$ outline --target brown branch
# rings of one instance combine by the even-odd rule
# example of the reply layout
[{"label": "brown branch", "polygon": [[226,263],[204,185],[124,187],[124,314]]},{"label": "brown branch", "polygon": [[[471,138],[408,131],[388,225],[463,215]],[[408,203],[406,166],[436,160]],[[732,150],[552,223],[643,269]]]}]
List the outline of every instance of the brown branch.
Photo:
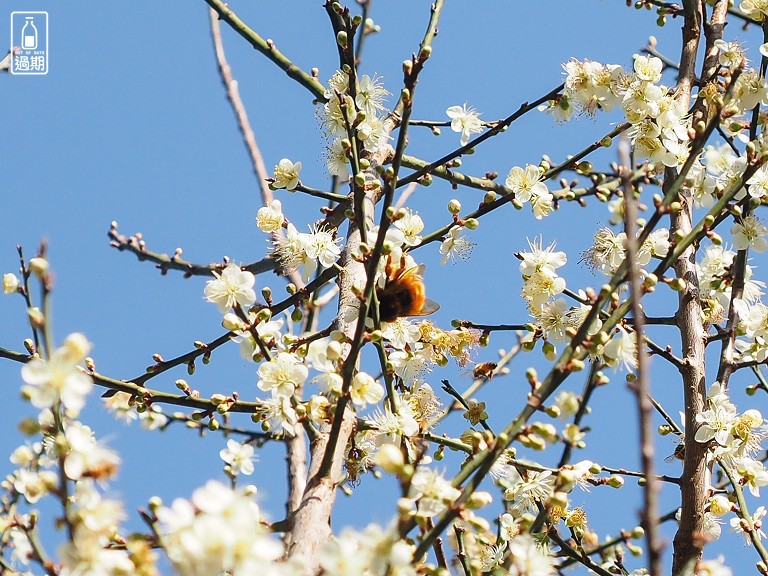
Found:
[{"label": "brown branch", "polygon": [[[245,145],[250,157],[253,169],[258,181],[263,204],[268,207],[274,200],[274,196],[268,184],[269,175],[266,169],[262,155],[249,121],[246,109],[239,94],[238,82],[234,79],[224,51],[218,15],[215,9],[211,8],[209,12],[212,37],[219,73],[234,113]],[[290,271],[281,271],[283,275],[287,275],[294,284],[299,287],[303,286],[300,274],[295,270]],[[281,229],[271,234],[273,242],[285,238],[284,231]]]},{"label": "brown branch", "polygon": [[626,238],[627,272],[637,346],[636,351],[636,379],[632,388],[636,396],[639,418],[640,455],[645,482],[643,496],[644,503],[641,513],[641,524],[644,528],[648,552],[649,572],[651,576],[661,576],[661,558],[662,546],[659,539],[657,513],[659,484],[654,473],[654,455],[652,409],[648,396],[650,388],[648,370],[648,359],[645,347],[641,345],[645,339],[645,316],[641,301],[644,293],[637,256],[638,248],[637,237],[637,201],[631,179],[632,168],[630,156],[630,143],[626,140],[621,140],[618,147],[619,157],[619,171],[622,184],[624,201],[624,223]]},{"label": "brown branch", "polygon": [[[674,541],[672,573],[677,574],[686,566],[697,560],[701,553],[701,542],[697,535],[702,532],[707,481],[706,446],[693,439],[697,429],[696,416],[704,411],[706,394],[705,385],[705,335],[701,320],[698,280],[695,267],[695,248],[691,245],[673,262],[677,277],[686,281],[685,289],[678,293],[679,308],[676,315],[681,335],[683,366],[680,372],[682,377],[685,411],[685,437],[686,451],[681,481],[681,519]],[[698,50],[702,15],[700,2],[688,0],[685,4],[684,24],[682,28],[683,46],[680,62],[680,74],[678,86],[678,96],[686,107],[689,103],[691,90],[695,75],[696,54]],[[676,233],[686,235],[692,233],[692,204],[682,197],[684,208],[672,214],[671,235]],[[677,175],[673,169],[667,169],[665,176],[665,189],[674,182]]]},{"label": "brown branch", "polygon": [[[196,276],[212,276],[214,272],[220,272],[229,264],[227,262],[204,264],[197,264],[181,259],[182,250],[178,247],[172,256],[165,253],[154,252],[147,249],[145,241],[140,233],[128,236],[119,233],[117,222],[112,221],[107,235],[111,240],[110,245],[120,251],[127,251],[133,253],[139,261],[148,261],[154,263],[164,276],[170,270],[177,270],[183,272],[185,278]],[[275,270],[277,262],[268,256],[259,261],[244,265],[241,267],[254,274],[258,274]]]}]

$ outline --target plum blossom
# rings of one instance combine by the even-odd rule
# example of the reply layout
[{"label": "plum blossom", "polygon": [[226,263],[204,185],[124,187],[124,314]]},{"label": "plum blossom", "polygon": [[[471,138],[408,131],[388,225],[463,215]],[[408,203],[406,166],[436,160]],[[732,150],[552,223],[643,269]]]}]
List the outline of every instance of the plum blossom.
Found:
[{"label": "plum blossom", "polygon": [[255,283],[255,276],[250,272],[243,270],[237,264],[231,263],[220,273],[213,272],[215,279],[207,282],[204,291],[205,298],[218,306],[220,312],[225,313],[237,304],[246,310],[256,302],[256,295],[253,287]]},{"label": "plum blossom", "polygon": [[86,357],[91,345],[81,333],[73,333],[66,338],[61,347],[53,351],[47,360],[36,356],[21,368],[21,375],[25,385],[21,388],[24,394],[36,408],[51,408],[59,399],[72,416],[77,416],[85,403],[85,398],[92,388],[93,384],[91,379],[77,364]]},{"label": "plum blossom", "polygon": [[480,114],[472,107],[468,107],[466,103],[462,106],[452,106],[447,109],[446,113],[451,120],[451,129],[455,132],[461,133],[461,137],[460,141],[462,146],[466,145],[472,134],[483,132],[483,127],[479,118]]},{"label": "plum blossom", "polygon": [[299,176],[302,166],[301,162],[293,163],[290,159],[282,158],[274,169],[274,180],[271,187],[277,189],[286,189],[290,191],[295,189],[299,182]]}]

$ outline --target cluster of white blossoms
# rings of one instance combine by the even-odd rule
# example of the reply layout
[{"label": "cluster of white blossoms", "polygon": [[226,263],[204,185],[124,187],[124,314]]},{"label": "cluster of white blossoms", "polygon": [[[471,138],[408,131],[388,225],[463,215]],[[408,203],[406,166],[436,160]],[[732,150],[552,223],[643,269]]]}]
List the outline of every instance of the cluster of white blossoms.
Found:
[{"label": "cluster of white blossoms", "polygon": [[[762,444],[768,434],[765,421],[757,409],[749,409],[740,414],[730,399],[724,386],[717,382],[710,386],[707,395],[706,410],[695,418],[699,426],[694,439],[698,442],[709,446],[708,456],[710,460],[716,460],[721,464],[729,467],[739,485],[747,488],[753,496],[760,498],[760,488],[768,484],[768,471],[757,456],[762,449]],[[709,498],[705,513],[704,533],[711,538],[719,538],[721,531],[719,518],[737,510],[732,501],[723,493],[716,493]],[[755,528],[755,535],[762,540],[765,536],[761,529],[762,517],[766,514],[765,507],[761,506],[752,514],[752,522]],[[736,516],[730,519],[730,527],[737,532],[745,532],[740,516]],[[749,543],[748,534],[743,534]]]},{"label": "cluster of white blossoms", "polygon": [[398,537],[396,524],[385,530],[377,525],[370,525],[362,531],[346,529],[326,543],[319,553],[319,560],[325,574],[332,576],[416,576],[417,570],[411,563],[414,547]]},{"label": "cluster of white blossoms", "polygon": [[[732,288],[732,284],[729,280],[731,268],[737,253],[720,245],[708,245],[703,251],[701,258],[696,267],[705,325],[714,324],[723,321],[725,312],[730,304]],[[761,306],[760,299],[764,293],[765,283],[754,279],[753,267],[746,263],[741,298],[736,300],[735,305],[743,320],[747,322],[753,308],[758,314]]]},{"label": "cluster of white blossoms", "polygon": [[384,101],[389,92],[384,88],[381,77],[377,76],[362,75],[354,90],[350,90],[348,73],[337,71],[329,81],[329,87],[324,95],[327,101],[318,111],[321,124],[327,136],[331,139],[328,150],[327,169],[330,174],[344,180],[350,177],[351,142],[353,135],[368,153],[376,153],[388,145],[389,135],[383,120],[385,110]]},{"label": "cluster of white blossoms", "polygon": [[545,171],[540,166],[526,165],[526,168],[513,167],[508,174],[505,184],[514,194],[514,200],[521,204],[529,203],[535,218],[540,219],[550,213],[554,196],[550,193],[546,185],[542,180]]},{"label": "cluster of white blossoms", "polygon": [[[593,270],[598,270],[607,276],[613,275],[618,269],[622,263],[626,261],[626,245],[627,237],[625,232],[615,233],[609,228],[604,227],[597,230],[594,236],[594,245],[585,254],[585,260]],[[648,274],[643,268],[647,266],[653,257],[662,258],[666,256],[670,248],[668,228],[659,228],[650,233],[643,243],[637,248],[636,261],[642,275]],[[638,231],[638,238],[642,232]]]},{"label": "cluster of white blossoms", "polygon": [[301,267],[301,277],[304,282],[308,282],[318,269],[318,262],[324,269],[335,265],[341,253],[339,243],[341,239],[335,236],[334,231],[318,225],[313,226],[310,233],[299,233],[293,225],[288,223],[286,233],[287,237],[275,240],[274,253],[281,265],[288,270],[294,270]]},{"label": "cluster of white blossoms", "polygon": [[[494,465],[491,474],[503,490],[506,509],[499,519],[498,538],[487,542],[480,552],[483,571],[491,571],[507,559],[510,564],[509,573],[520,576],[534,574],[544,576],[555,573],[553,558],[544,539],[535,539],[527,531],[537,517],[541,506],[546,506],[553,523],[562,522],[575,533],[590,540],[597,537],[587,527],[586,513],[580,508],[568,509],[566,505],[570,493],[577,487],[586,490],[590,483],[601,470],[600,466],[590,461],[583,461],[564,467],[558,471],[545,469],[535,470],[538,466],[528,463],[519,468],[517,463],[513,465],[510,453],[505,453]],[[615,487],[622,485],[619,478],[610,477],[608,484]]]},{"label": "cluster of white blossoms", "polygon": [[[549,358],[557,352],[551,343],[561,343],[567,340],[568,329],[578,330],[589,311],[589,305],[569,306],[564,298],[557,298],[566,288],[566,280],[558,274],[557,270],[566,264],[568,258],[564,252],[555,250],[554,242],[544,248],[542,237],[533,241],[528,240],[529,250],[516,254],[521,261],[519,268],[522,276],[523,286],[521,294],[529,309],[530,314],[536,321],[537,328],[546,343],[545,352]],[[591,325],[589,332],[594,333],[600,329],[601,323],[597,318]],[[523,339],[533,344],[534,333],[530,333]],[[582,300],[586,296],[582,293]]]},{"label": "cluster of white blossoms", "polygon": [[[728,144],[717,146],[708,145],[701,157],[694,162],[684,184],[685,189],[690,192],[696,206],[711,207],[714,203],[718,193],[740,183],[747,164],[746,158],[735,154]],[[760,252],[764,251],[768,246],[763,239],[765,228],[754,215],[736,220],[731,229],[737,249],[752,248]],[[747,186],[741,186],[734,197],[737,201],[748,196],[755,199],[762,199],[768,195],[768,170],[762,165],[746,182]],[[758,150],[766,151],[765,137],[761,134],[756,142]]]},{"label": "cluster of white blossoms", "polygon": [[[576,109],[593,115],[598,109],[607,111],[620,104],[631,127],[629,133],[637,157],[646,158],[669,167],[682,166],[689,154],[689,119],[686,107],[668,87],[660,84],[663,65],[661,59],[651,56],[634,55],[633,73],[628,73],[617,65],[605,65],[587,60],[572,60],[564,65],[566,75],[565,88],[561,101],[550,103],[549,109],[566,121]],[[740,126],[738,115],[750,110],[760,103],[768,103],[768,83],[754,70],[748,67],[734,81],[732,105],[736,113],[729,121],[729,131]],[[735,166],[723,162],[721,172],[717,173],[714,168],[709,176],[699,163],[692,171],[690,180],[695,182],[696,200],[704,204],[710,201],[715,185],[743,172],[747,162],[743,161]],[[725,42],[719,43],[721,65],[735,68],[743,63],[743,54],[737,44]],[[716,96],[707,93],[704,97]]]},{"label": "cluster of white blossoms", "polygon": [[78,364],[84,360],[90,349],[90,344],[81,333],[73,333],[67,337],[61,347],[53,351],[48,360],[37,356],[22,367],[22,377],[25,383],[21,391],[36,408],[44,409],[53,407],[56,403],[61,402],[71,417],[77,417],[85,402],[85,398],[92,388],[92,380]]},{"label": "cluster of white blossoms", "polygon": [[160,540],[171,561],[182,576],[199,576],[225,573],[237,576],[256,574],[267,576],[278,576],[298,573],[297,567],[290,562],[284,563],[275,562],[283,553],[283,545],[276,537],[272,536],[263,522],[260,509],[253,499],[255,488],[235,490],[215,481],[209,481],[206,485],[196,490],[190,500],[177,498],[170,507],[157,507],[156,512]]},{"label": "cluster of white blossoms", "polygon": [[[92,386],[91,378],[79,366],[90,346],[82,334],[76,333],[67,337],[61,347],[52,351],[48,360],[35,356],[22,368],[23,390],[29,401],[40,410],[35,423],[27,422],[25,429],[42,434],[42,440],[18,447],[11,456],[11,462],[17,467],[2,483],[2,488],[31,505],[37,504],[45,497],[66,498],[66,523],[72,537],[58,549],[59,573],[66,576],[86,574],[133,574],[154,566],[154,556],[146,542],[131,542],[125,549],[114,545],[126,543],[119,535],[120,522],[125,518],[120,501],[104,498],[99,490],[117,473],[120,461],[116,453],[99,442],[91,428],[74,419],[79,413]],[[28,535],[36,528],[29,516],[15,514],[11,517],[0,516],[0,527],[9,528],[8,537],[12,542],[14,562],[26,567],[35,559],[34,544]]]},{"label": "cluster of white blossoms", "polygon": [[688,156],[688,120],[686,107],[667,87],[657,84],[661,81],[662,61],[657,57],[635,55],[632,75],[628,73],[619,65],[605,65],[587,60],[582,61],[572,60],[564,65],[566,75],[565,88],[561,102],[550,104],[550,109],[566,121],[572,116],[574,109],[593,114],[598,110],[608,111],[620,104],[627,119],[632,124],[629,133],[637,157],[644,158],[672,167],[681,165]]}]

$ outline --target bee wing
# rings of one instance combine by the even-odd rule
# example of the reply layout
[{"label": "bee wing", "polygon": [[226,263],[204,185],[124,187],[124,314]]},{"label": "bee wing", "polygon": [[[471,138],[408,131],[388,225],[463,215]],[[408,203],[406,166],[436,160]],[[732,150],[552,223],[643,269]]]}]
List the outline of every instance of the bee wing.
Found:
[{"label": "bee wing", "polygon": [[412,316],[424,316],[429,315],[437,311],[441,307],[438,303],[434,301],[426,298],[424,304],[419,312]]},{"label": "bee wing", "polygon": [[422,280],[425,268],[425,264],[421,264],[404,270],[398,276],[398,280],[412,276],[414,276]]}]

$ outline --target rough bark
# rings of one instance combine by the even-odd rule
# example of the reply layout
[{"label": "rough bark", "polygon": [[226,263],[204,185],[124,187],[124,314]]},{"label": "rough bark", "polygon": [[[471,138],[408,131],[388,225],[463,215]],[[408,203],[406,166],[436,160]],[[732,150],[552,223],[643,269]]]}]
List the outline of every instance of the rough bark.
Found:
[{"label": "rough bark", "polygon": [[[308,568],[313,574],[318,571],[317,553],[321,545],[331,537],[330,519],[334,504],[337,486],[342,477],[342,467],[349,441],[355,429],[356,415],[353,409],[346,407],[333,449],[329,474],[322,474],[323,460],[330,441],[331,424],[324,426],[317,438],[310,444],[310,464],[307,484],[299,505],[289,519],[291,527],[286,535],[288,556],[301,555],[309,564]],[[348,229],[348,236],[342,260],[343,270],[339,276],[340,290],[337,328],[351,339],[354,334],[357,320],[344,313],[359,306],[358,297],[351,291],[353,286],[364,287],[366,278],[365,267],[350,256],[359,252],[360,233],[356,224],[351,222]],[[364,210],[368,229],[373,226],[374,206],[381,192],[375,190],[367,193],[364,202]]]},{"label": "rough bark", "polygon": [[[678,530],[674,538],[674,548],[672,574],[677,574],[700,558],[702,543],[700,535],[703,524],[707,485],[706,446],[697,442],[694,438],[697,428],[695,417],[704,411],[706,401],[705,350],[706,337],[702,323],[698,281],[695,268],[695,249],[692,245],[683,253],[674,266],[677,277],[685,280],[686,286],[679,294],[679,305],[676,317],[681,336],[681,344],[683,364],[680,370],[683,382],[684,408],[686,422],[685,437],[685,457],[681,486],[681,516]],[[691,88],[695,78],[696,53],[699,45],[702,15],[700,2],[685,2],[685,14],[682,34],[683,40],[678,87],[678,96],[687,106],[690,101]],[[692,226],[692,205],[681,197],[683,209],[672,215],[672,233],[690,234]],[[674,179],[674,173],[668,173],[665,181],[671,183]]]}]

